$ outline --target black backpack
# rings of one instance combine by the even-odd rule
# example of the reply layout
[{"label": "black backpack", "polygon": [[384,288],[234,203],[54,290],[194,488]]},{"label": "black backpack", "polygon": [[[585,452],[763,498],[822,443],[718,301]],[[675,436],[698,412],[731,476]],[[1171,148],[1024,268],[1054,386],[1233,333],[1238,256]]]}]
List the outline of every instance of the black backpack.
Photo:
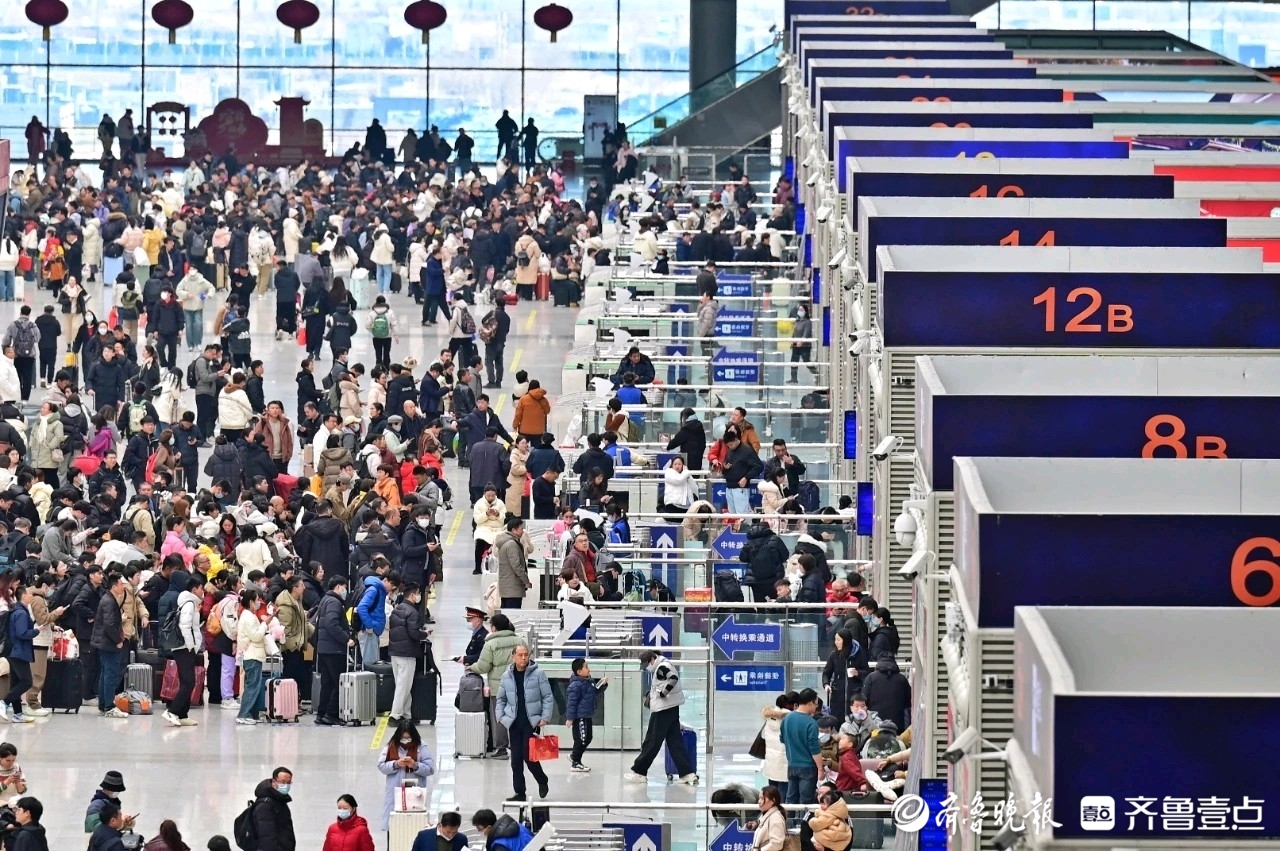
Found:
[{"label": "black backpack", "polygon": [[233,837],[236,845],[243,851],[257,851],[257,832],[254,817],[254,811],[258,801],[249,801],[246,807],[235,819],[233,823]]},{"label": "black backpack", "polygon": [[714,596],[716,602],[733,603],[739,603],[744,602],[744,597],[739,580],[736,574],[730,571],[718,571],[714,577]]},{"label": "black backpack", "polygon": [[185,376],[188,389],[195,389],[198,382],[198,377],[196,373],[197,362],[202,358],[196,358],[188,365]]}]

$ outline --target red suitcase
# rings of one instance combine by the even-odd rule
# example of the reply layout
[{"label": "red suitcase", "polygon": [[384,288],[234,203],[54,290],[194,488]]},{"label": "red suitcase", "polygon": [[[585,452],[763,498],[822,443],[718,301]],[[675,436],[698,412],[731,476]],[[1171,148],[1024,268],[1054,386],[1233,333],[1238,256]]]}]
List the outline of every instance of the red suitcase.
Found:
[{"label": "red suitcase", "polygon": [[550,297],[550,291],[551,277],[549,272],[542,272],[537,275],[535,286],[535,295],[537,300],[548,300]]}]

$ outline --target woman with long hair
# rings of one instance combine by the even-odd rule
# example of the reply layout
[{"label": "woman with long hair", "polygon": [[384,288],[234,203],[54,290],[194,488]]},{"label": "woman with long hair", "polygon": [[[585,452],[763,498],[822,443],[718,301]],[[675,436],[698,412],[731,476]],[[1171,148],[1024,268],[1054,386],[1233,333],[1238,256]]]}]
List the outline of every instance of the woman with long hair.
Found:
[{"label": "woman with long hair", "polygon": [[242,690],[240,708],[236,723],[244,725],[255,725],[259,723],[258,714],[265,709],[265,697],[263,675],[263,666],[267,657],[266,643],[267,627],[259,618],[259,610],[264,604],[261,593],[257,588],[250,587],[241,591],[239,599],[241,611],[236,623],[236,637],[237,647],[242,659]]},{"label": "woman with long hair", "polygon": [[191,851],[190,847],[186,844],[174,820],[165,820],[160,823],[158,835],[144,845],[144,851]]},{"label": "woman with long hair", "polygon": [[387,747],[379,756],[378,770],[386,777],[381,830],[389,830],[389,817],[393,809],[395,793],[407,780],[416,780],[419,785],[425,785],[427,778],[435,773],[435,764],[428,747],[422,740],[416,726],[412,720],[407,719],[400,722],[389,739]]},{"label": "woman with long hair", "polygon": [[787,835],[786,813],[782,805],[780,791],[775,786],[765,786],[760,792],[758,803],[761,818],[747,823],[747,828],[754,830],[753,840],[750,846],[751,851],[782,851]]}]

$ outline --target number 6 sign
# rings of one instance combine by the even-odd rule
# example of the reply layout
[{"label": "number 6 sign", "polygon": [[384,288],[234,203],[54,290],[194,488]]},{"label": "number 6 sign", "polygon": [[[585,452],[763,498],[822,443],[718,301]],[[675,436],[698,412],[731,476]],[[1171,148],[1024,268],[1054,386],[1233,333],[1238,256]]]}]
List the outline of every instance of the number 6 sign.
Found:
[{"label": "number 6 sign", "polygon": [[[1238,600],[1246,606],[1261,607],[1271,607],[1280,601],[1280,564],[1275,559],[1280,557],[1280,541],[1269,537],[1255,537],[1247,540],[1238,547],[1232,559],[1230,571],[1230,576],[1233,593]],[[1263,575],[1268,578],[1270,585],[1265,595],[1259,595],[1251,592],[1247,586],[1248,579],[1254,575]],[[1273,558],[1248,560],[1259,549],[1268,551]]]}]

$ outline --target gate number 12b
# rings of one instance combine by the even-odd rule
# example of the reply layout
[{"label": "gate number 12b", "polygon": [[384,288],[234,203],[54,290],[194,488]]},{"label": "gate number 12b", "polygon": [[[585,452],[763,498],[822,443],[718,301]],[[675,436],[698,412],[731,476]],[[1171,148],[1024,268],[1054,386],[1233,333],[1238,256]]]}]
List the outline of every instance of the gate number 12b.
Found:
[{"label": "gate number 12b", "polygon": [[[1096,317],[1100,320],[1105,318],[1105,329],[1102,321],[1090,322],[1094,315],[1104,308],[1104,300],[1100,291],[1092,287],[1077,287],[1067,293],[1064,300],[1069,304],[1083,303],[1081,308],[1063,325],[1063,330],[1070,333],[1125,333],[1134,329],[1133,312],[1131,306],[1124,304],[1105,304],[1105,314]],[[1045,333],[1057,332],[1057,287],[1050,286],[1033,299],[1033,305],[1043,305],[1045,312]]]}]

